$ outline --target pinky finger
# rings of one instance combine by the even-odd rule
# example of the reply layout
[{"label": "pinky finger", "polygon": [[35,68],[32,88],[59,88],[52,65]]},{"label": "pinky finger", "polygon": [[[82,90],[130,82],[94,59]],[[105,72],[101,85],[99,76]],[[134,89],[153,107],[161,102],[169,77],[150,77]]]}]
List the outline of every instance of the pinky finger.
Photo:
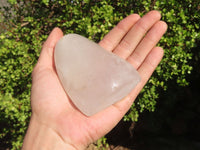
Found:
[{"label": "pinky finger", "polygon": [[143,62],[138,69],[138,71],[141,77],[141,81],[132,92],[130,95],[134,100],[144,86],[149,79],[156,68],[160,62],[163,56],[164,52],[162,48],[160,47],[154,47],[151,51],[147,56]]}]

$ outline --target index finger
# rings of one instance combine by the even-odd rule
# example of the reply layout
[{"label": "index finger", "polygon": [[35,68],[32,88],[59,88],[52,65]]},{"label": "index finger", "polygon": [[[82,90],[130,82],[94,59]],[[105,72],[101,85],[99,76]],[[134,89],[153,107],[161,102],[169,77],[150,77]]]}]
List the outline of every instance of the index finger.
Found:
[{"label": "index finger", "polygon": [[140,18],[141,17],[137,14],[133,14],[131,15],[130,15],[125,18],[118,23],[110,32],[106,35],[105,36],[99,43],[100,46],[109,51],[112,51],[119,43],[126,34],[131,28]]}]

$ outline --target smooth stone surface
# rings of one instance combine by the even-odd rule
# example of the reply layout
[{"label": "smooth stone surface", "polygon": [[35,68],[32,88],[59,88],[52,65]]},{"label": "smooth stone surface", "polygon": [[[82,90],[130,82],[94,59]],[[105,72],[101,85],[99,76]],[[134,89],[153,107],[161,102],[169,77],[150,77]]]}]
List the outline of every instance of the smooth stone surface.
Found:
[{"label": "smooth stone surface", "polygon": [[137,71],[133,67],[132,65],[127,62],[111,52],[109,52],[104,49],[97,44],[91,41],[86,38],[76,34],[69,34],[61,38],[56,45],[55,50],[54,56],[57,73],[62,84],[66,92],[73,102],[78,109],[83,113],[88,116],[94,115],[96,113],[115,103],[123,98],[129,94],[138,83],[140,81],[140,77]]}]

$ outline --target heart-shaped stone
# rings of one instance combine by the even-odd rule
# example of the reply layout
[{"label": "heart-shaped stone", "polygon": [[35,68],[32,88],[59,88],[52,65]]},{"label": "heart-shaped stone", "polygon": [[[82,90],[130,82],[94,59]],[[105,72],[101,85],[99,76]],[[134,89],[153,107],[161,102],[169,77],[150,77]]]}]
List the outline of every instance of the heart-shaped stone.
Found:
[{"label": "heart-shaped stone", "polygon": [[123,59],[116,55],[111,52],[107,51],[101,47],[97,44],[91,41],[86,38],[76,34],[68,34],[63,37],[57,42],[54,55],[56,70],[63,87],[70,98],[77,108],[86,115],[90,116],[98,112],[115,103],[123,98],[129,94],[132,90],[138,83],[140,81],[140,77],[137,71],[133,67],[133,66]]}]

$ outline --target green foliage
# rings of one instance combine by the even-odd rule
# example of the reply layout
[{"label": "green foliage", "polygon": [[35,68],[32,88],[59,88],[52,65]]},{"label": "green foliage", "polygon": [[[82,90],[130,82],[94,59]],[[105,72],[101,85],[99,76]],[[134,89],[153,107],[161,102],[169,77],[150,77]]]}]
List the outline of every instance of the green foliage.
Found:
[{"label": "green foliage", "polygon": [[171,82],[177,85],[184,86],[189,84],[186,80],[186,76],[191,73],[192,68],[189,63],[192,58],[191,48],[195,46],[195,42],[200,36],[198,31],[200,23],[199,10],[200,7],[197,1],[187,0],[182,1],[168,0],[146,0],[138,1],[134,0],[130,1],[116,0],[117,1],[107,0],[74,0],[70,1],[66,0],[36,0],[32,1],[26,0],[22,1],[14,0],[8,0],[10,5],[0,9],[0,12],[3,16],[0,23],[1,28],[0,43],[0,121],[0,142],[1,147],[9,147],[13,149],[20,149],[27,126],[30,115],[30,100],[31,74],[33,67],[36,63],[43,43],[52,29],[57,26],[61,28],[65,34],[70,33],[77,33],[97,42],[101,40],[106,33],[113,27],[124,17],[132,13],[137,13],[143,15],[150,10],[157,9],[162,13],[162,19],[168,23],[168,31],[158,44],[165,49],[165,55],[162,61],[147,84],[141,92],[138,98],[124,118],[126,121],[130,120],[137,121],[139,114],[145,110],[151,111],[155,111],[156,100],[159,96],[160,91],[167,90]]},{"label": "green foliage", "polygon": [[106,140],[108,140],[104,137],[103,137],[97,141],[96,147],[99,149],[104,150],[108,149],[109,146]]}]

